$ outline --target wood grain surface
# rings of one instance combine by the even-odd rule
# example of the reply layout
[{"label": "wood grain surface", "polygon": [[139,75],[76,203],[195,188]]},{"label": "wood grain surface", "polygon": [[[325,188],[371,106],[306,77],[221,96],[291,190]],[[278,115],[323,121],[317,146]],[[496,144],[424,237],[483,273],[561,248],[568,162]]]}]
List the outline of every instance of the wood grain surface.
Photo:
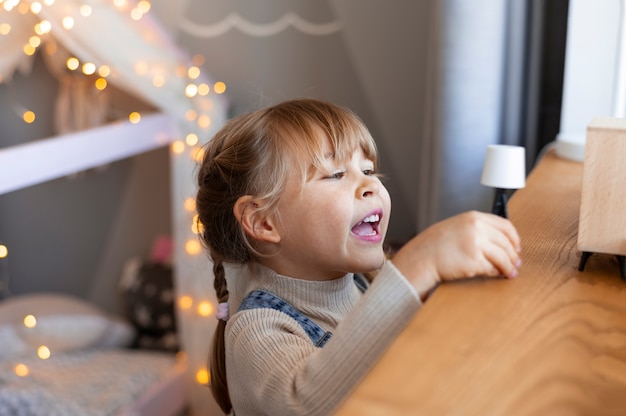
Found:
[{"label": "wood grain surface", "polygon": [[626,283],[621,280],[615,256],[597,254],[589,259],[584,272],[578,272],[577,234],[582,172],[582,164],[559,159],[550,151],[528,176],[526,188],[517,191],[509,201],[509,216],[522,236],[523,264],[518,279],[474,279],[461,282],[442,284],[338,412],[344,415],[626,415]]}]

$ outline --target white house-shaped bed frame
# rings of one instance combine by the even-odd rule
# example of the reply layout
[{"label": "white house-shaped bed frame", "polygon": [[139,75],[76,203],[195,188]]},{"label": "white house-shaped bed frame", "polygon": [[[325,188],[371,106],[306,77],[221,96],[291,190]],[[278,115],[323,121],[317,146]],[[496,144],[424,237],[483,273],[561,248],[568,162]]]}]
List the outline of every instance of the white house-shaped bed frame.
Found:
[{"label": "white house-shaped bed frame", "polygon": [[[33,10],[30,0],[20,2],[31,7],[31,13],[13,13],[2,10],[4,21],[12,24],[12,36],[0,36],[0,52],[5,58],[0,64],[0,80],[8,81],[15,70],[24,66],[29,57],[22,50],[38,24],[47,21],[40,38],[58,42],[81,61],[93,63],[96,68],[106,66],[112,71],[108,81],[156,106],[163,112],[142,117],[138,124],[122,121],[90,129],[0,149],[0,194],[9,192],[132,156],[171,144],[172,206],[172,227],[174,235],[174,268],[177,297],[186,301],[178,303],[178,317],[181,342],[187,358],[191,405],[195,412],[206,414],[208,409],[217,409],[206,386],[202,385],[211,336],[215,324],[212,318],[215,302],[214,295],[206,292],[210,266],[192,229],[195,207],[187,203],[195,197],[195,185],[191,180],[200,148],[226,120],[226,102],[224,96],[213,92],[201,96],[195,88],[198,84],[213,85],[205,74],[190,75],[191,60],[178,48],[139,2],[122,2],[117,6],[111,0],[60,0],[38,3],[39,9]],[[192,144],[184,139],[192,134],[199,140]],[[65,22],[68,16],[72,17],[72,27],[68,29]],[[199,305],[203,305],[202,313],[197,313]],[[18,0],[13,7],[21,7]]]}]

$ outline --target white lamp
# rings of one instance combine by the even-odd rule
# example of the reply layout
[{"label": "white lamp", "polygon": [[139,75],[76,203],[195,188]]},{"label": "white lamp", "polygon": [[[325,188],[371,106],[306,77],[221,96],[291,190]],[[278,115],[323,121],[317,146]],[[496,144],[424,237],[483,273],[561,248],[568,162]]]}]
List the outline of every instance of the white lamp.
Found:
[{"label": "white lamp", "polygon": [[481,184],[497,189],[492,210],[492,213],[508,218],[506,207],[507,201],[506,189],[519,189],[525,187],[525,148],[520,146],[504,145],[490,145],[488,146],[481,179]]}]

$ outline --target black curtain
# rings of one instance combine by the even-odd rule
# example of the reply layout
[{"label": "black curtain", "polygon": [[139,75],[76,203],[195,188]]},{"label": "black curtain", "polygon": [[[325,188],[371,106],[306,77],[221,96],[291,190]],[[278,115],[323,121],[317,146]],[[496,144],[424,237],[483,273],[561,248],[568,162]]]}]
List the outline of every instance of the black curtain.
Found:
[{"label": "black curtain", "polygon": [[531,0],[527,2],[526,39],[524,90],[522,109],[521,142],[527,148],[529,164],[531,168],[537,157],[546,146],[555,140],[560,128],[563,87],[569,0]]}]

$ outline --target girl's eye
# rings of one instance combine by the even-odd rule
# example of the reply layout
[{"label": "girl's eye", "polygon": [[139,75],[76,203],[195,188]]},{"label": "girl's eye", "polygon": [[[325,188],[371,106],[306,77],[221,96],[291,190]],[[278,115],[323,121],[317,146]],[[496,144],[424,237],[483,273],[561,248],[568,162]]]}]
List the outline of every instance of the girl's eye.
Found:
[{"label": "girl's eye", "polygon": [[327,178],[332,179],[339,179],[343,178],[346,174],[346,172],[344,171],[337,171],[339,172],[335,172],[327,176]]},{"label": "girl's eye", "polygon": [[373,169],[367,169],[363,170],[363,173],[368,176],[372,176],[376,175],[376,171]]}]

